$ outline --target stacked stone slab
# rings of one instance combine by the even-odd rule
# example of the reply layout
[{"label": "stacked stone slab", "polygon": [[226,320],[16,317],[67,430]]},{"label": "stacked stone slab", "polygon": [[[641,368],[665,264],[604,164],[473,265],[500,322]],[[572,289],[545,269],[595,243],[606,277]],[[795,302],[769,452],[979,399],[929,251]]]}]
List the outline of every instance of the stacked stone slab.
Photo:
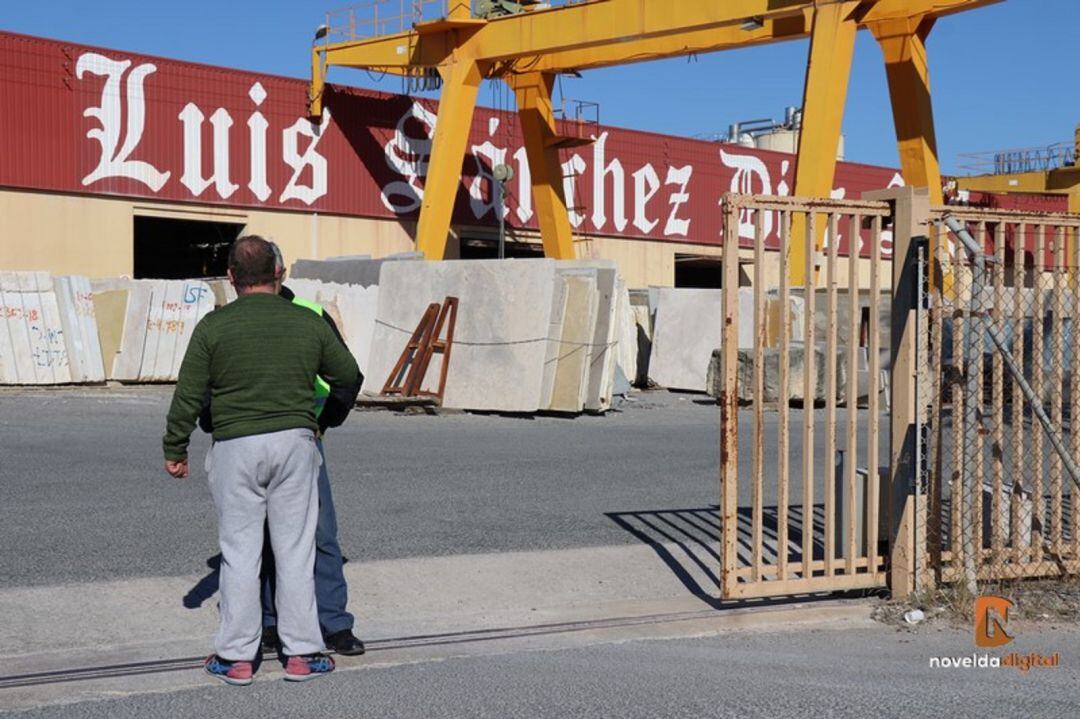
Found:
[{"label": "stacked stone slab", "polygon": [[294,279],[305,279],[367,287],[378,284],[383,263],[399,261],[423,259],[421,253],[404,253],[404,254],[377,259],[366,257],[350,257],[332,258],[325,260],[311,260],[303,259],[295,261],[290,271],[290,277]]},{"label": "stacked stone slab", "polygon": [[563,319],[557,334],[551,335],[558,338],[554,379],[551,396],[541,405],[542,409],[562,413],[579,413],[584,410],[589,388],[590,367],[599,303],[599,293],[597,289],[597,270],[593,268],[568,268],[559,263],[557,273],[566,286],[566,307]]},{"label": "stacked stone slab", "polygon": [[617,353],[617,365],[626,381],[631,384],[635,382],[638,374],[638,358],[639,354],[637,324],[635,314],[632,308],[629,291],[624,280],[620,277],[616,289]]},{"label": "stacked stone slab", "polygon": [[369,371],[369,356],[375,325],[375,318],[379,292],[378,284],[367,286],[337,283],[306,279],[292,279],[286,281],[285,285],[299,297],[319,303],[334,321],[365,377]]},{"label": "stacked stone slab", "polygon": [[[620,328],[629,323],[619,315],[620,281],[615,264],[609,261],[556,261],[545,259],[502,261],[390,262],[381,266],[378,307],[364,394],[377,397],[429,303],[441,303],[446,296],[457,296],[460,303],[443,404],[447,408],[514,413],[555,412],[564,413],[603,412],[610,408],[620,344],[628,333]],[[441,367],[441,355],[435,355],[422,387],[435,389]],[[621,302],[629,316],[629,301]]]},{"label": "stacked stone slab", "polygon": [[0,275],[0,384],[15,385],[38,385],[101,382],[105,380],[88,281],[85,277],[51,277],[47,272],[25,272],[3,271]]},{"label": "stacked stone slab", "polygon": [[604,412],[610,408],[618,354],[619,322],[617,315],[619,277],[616,263],[612,260],[594,260],[559,261],[559,270],[587,269],[596,271],[598,299],[596,322],[588,359],[588,384],[584,406],[585,410],[592,412]]},{"label": "stacked stone slab", "polygon": [[569,287],[567,278],[563,275],[557,273],[554,280],[550,321],[547,339],[539,406],[541,409],[550,408],[555,390],[555,385],[560,354],[562,346],[561,340],[567,312]]},{"label": "stacked stone slab", "polygon": [[[649,379],[657,385],[671,389],[705,392],[709,389],[708,373],[713,352],[723,344],[723,294],[721,290],[684,288],[650,288],[650,296],[655,308],[651,353],[649,359]],[[754,290],[750,286],[738,289],[737,328],[738,350],[754,350]],[[775,347],[783,330],[780,325],[780,303],[778,293],[770,291],[764,295],[765,347]],[[801,342],[803,338],[804,313],[802,298],[790,297],[788,337],[793,342]]]},{"label": "stacked stone slab", "polygon": [[654,319],[654,310],[650,300],[655,293],[648,289],[630,289],[629,294],[629,299],[636,335],[636,374],[631,379],[634,385],[640,387],[648,387],[649,364],[652,346]]},{"label": "stacked stone slab", "polygon": [[102,383],[106,380],[90,280],[84,276],[58,276],[53,279],[68,358],[72,383]]},{"label": "stacked stone slab", "polygon": [[[215,308],[215,294],[206,282],[195,280],[133,280],[125,278],[109,278],[92,281],[95,306],[116,305],[121,293],[126,293],[120,340],[112,355],[103,357],[109,379],[134,383],[175,381],[194,328],[200,319]],[[102,317],[110,327],[110,335],[116,317]]]},{"label": "stacked stone slab", "polygon": [[[555,281],[555,261],[538,259],[505,261],[392,262],[384,264],[380,273],[378,306],[368,374],[362,391],[367,395],[378,395],[429,303],[441,303],[449,295],[460,299],[443,403],[443,407],[513,413],[539,411],[547,355]],[[420,387],[427,389],[437,388],[443,356],[436,354]]]}]

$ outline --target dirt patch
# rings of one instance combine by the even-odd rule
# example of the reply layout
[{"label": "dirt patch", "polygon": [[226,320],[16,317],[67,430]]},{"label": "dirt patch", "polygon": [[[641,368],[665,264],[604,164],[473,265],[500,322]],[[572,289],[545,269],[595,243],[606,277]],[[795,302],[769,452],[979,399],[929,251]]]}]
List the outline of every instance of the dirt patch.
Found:
[{"label": "dirt patch", "polygon": [[[1014,602],[1011,618],[1025,623],[1080,624],[1080,576],[1062,580],[1046,580],[980,584],[981,596],[992,595],[1007,598]],[[922,593],[906,601],[883,600],[872,610],[872,618],[876,621],[908,631],[917,631],[922,628],[933,627],[970,628],[972,622],[974,599],[964,588],[961,583]]]}]

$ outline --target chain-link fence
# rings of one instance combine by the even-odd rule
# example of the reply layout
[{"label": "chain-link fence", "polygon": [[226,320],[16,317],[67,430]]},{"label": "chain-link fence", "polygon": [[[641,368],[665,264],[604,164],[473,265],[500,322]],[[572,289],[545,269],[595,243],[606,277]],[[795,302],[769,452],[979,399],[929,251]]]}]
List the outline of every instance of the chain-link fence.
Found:
[{"label": "chain-link fence", "polygon": [[1074,477],[1080,453],[1080,431],[1072,431],[1080,406],[1080,395],[1075,380],[1080,370],[1074,319],[1080,314],[1080,217],[950,209],[936,212],[930,233],[931,271],[929,301],[929,418],[926,442],[926,535],[928,580],[935,582],[1002,580],[1080,573],[1080,506]]}]

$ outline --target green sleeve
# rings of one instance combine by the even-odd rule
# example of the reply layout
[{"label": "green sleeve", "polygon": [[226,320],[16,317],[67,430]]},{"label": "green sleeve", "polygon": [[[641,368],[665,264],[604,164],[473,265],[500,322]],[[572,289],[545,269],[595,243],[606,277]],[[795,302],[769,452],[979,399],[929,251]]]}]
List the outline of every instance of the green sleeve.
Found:
[{"label": "green sleeve", "polygon": [[163,440],[164,455],[166,459],[177,461],[186,459],[190,436],[196,424],[209,384],[210,353],[207,338],[206,317],[195,326],[178,375],[178,378],[167,419],[166,431]]}]

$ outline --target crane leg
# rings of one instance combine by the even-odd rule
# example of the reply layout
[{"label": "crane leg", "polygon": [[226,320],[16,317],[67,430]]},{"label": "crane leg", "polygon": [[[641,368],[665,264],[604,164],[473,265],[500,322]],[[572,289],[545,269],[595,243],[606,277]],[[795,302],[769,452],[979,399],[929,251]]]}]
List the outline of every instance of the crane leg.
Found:
[{"label": "crane leg", "polygon": [[441,260],[444,256],[455,202],[461,182],[462,165],[482,74],[476,62],[472,60],[460,60],[438,68],[444,82],[434,134],[432,150],[418,224],[416,247],[429,260]]},{"label": "crane leg", "polygon": [[[907,186],[927,187],[931,206],[944,205],[942,183],[936,144],[926,47],[925,41],[933,24],[933,18],[910,18],[871,24],[870,29],[883,51],[892,108],[902,175]],[[932,246],[928,249],[931,266],[931,285],[949,293],[953,285],[952,277],[942,273],[937,261],[937,248]],[[934,242],[934,233],[930,233],[930,243]]]},{"label": "crane leg", "polygon": [[547,73],[527,73],[511,77],[509,82],[515,92],[530,172],[533,195],[545,256],[558,259],[574,259],[575,252],[564,192],[562,172],[557,149],[548,143],[557,134],[552,104],[552,92],[555,76]]},{"label": "crane leg", "polygon": [[[851,16],[858,2],[844,2],[818,6],[814,11],[803,104],[802,126],[800,130],[794,189],[794,194],[803,197],[828,198],[832,192],[838,147],[858,23]],[[818,223],[817,236],[812,240],[806,237],[806,229],[803,223],[793,223],[789,259],[791,286],[801,286],[815,281],[817,277],[806,277],[806,260],[809,242],[814,241],[814,252],[822,248],[826,223]]]},{"label": "crane leg", "polygon": [[312,117],[320,117],[322,112],[322,97],[325,87],[326,69],[322,61],[322,54],[318,48],[313,48],[312,53],[312,66],[311,81],[309,89],[309,115]]},{"label": "crane leg", "polygon": [[932,205],[943,205],[941,176],[937,153],[925,40],[933,20],[920,21],[920,17],[902,20],[872,24],[870,28],[882,50],[885,62],[902,173],[907,185],[928,188]]}]

